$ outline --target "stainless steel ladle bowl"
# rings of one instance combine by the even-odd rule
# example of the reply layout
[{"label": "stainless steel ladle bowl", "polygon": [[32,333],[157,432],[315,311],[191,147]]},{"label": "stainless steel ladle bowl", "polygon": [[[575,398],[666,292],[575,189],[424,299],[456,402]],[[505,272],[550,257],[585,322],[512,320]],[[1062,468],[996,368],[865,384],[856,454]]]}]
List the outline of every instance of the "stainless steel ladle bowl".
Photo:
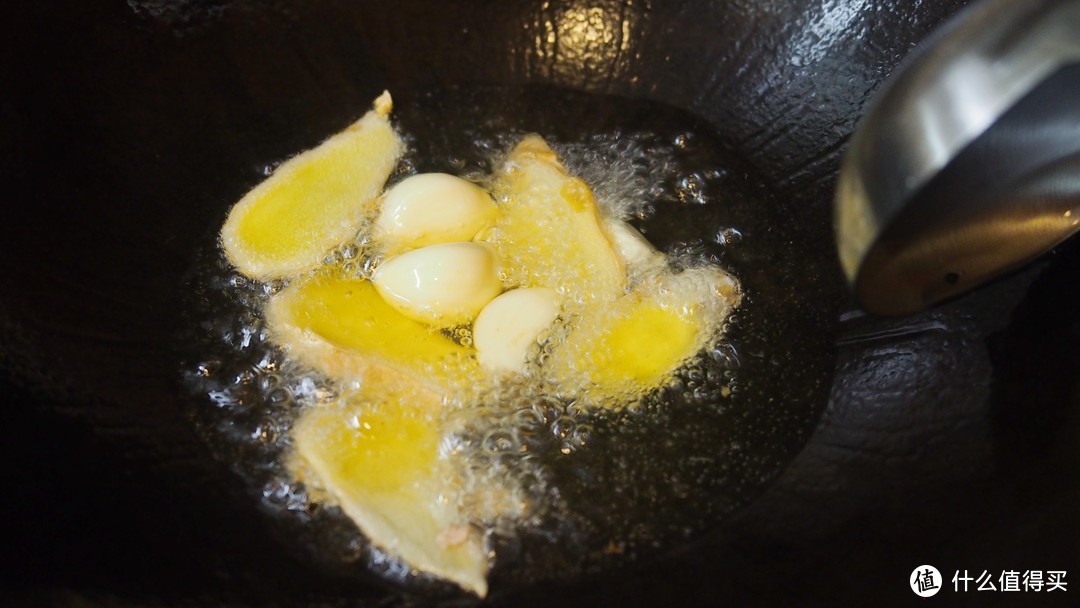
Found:
[{"label": "stainless steel ladle bowl", "polygon": [[1043,0],[1027,2],[991,0],[971,6],[945,27],[889,81],[859,125],[844,162],[837,191],[835,220],[842,266],[864,308],[876,314],[908,314],[935,304],[1033,260],[1080,230],[1080,0]]}]

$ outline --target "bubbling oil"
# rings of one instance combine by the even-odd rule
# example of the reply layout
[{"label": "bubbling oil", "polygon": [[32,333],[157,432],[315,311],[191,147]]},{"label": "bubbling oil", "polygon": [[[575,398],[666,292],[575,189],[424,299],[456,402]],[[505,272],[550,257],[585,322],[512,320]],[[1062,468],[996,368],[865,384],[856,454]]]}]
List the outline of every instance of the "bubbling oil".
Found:
[{"label": "bubbling oil", "polygon": [[[765,376],[776,372],[758,361],[757,352],[769,338],[754,287],[744,282],[744,307],[719,338],[655,392],[619,411],[598,411],[574,401],[555,398],[557,387],[525,382],[505,382],[483,388],[473,405],[444,408],[441,424],[448,431],[440,449],[462,477],[461,489],[452,498],[486,530],[494,555],[492,580],[512,584],[571,577],[672,549],[713,528],[775,475],[791,450],[778,445],[802,436],[814,419],[787,420],[817,407],[792,407],[785,391],[770,389]],[[414,173],[443,171],[483,184],[497,163],[525,132],[538,132],[552,143],[569,170],[589,183],[606,215],[632,222],[677,265],[721,264],[738,277],[744,231],[755,232],[755,204],[751,171],[727,153],[706,124],[666,106],[546,89],[482,88],[412,96],[396,94],[396,119],[409,148],[390,181],[391,185]],[[261,313],[269,297],[286,286],[285,281],[253,282],[232,270],[219,252],[207,252],[195,280],[199,321],[190,338],[202,356],[185,371],[189,387],[203,399],[193,418],[220,460],[230,463],[261,503],[314,556],[332,568],[359,569],[419,588],[441,585],[372,546],[336,507],[325,508],[289,471],[290,429],[303,409],[337,400],[342,387],[288,359],[268,338]],[[357,237],[326,255],[324,270],[368,278],[381,261],[365,229]],[[455,328],[449,334],[463,344],[472,339],[467,329]],[[805,386],[809,401],[821,382]],[[747,358],[744,343],[756,354]]]}]

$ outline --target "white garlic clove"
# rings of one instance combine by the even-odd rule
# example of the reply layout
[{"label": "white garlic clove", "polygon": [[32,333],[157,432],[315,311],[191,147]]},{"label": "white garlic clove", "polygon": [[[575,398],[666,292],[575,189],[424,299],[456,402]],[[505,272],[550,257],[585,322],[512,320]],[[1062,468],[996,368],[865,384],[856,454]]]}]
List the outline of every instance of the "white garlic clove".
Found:
[{"label": "white garlic clove", "polygon": [[408,177],[391,188],[384,196],[381,209],[375,223],[375,235],[388,252],[397,252],[436,244],[471,240],[481,230],[493,222],[498,209],[488,193],[478,186],[464,179],[444,173],[425,173]]},{"label": "white garlic clove", "polygon": [[468,242],[456,242],[433,245],[410,251],[386,260],[373,275],[372,280],[381,296],[391,305],[410,318],[439,327],[447,327],[472,321],[484,306],[501,292],[502,286],[498,273],[498,263],[492,248],[483,244]]},{"label": "white garlic clove", "polygon": [[616,250],[623,260],[627,267],[642,270],[657,268],[665,262],[665,256],[654,247],[641,233],[627,222],[613,218],[609,218],[604,220],[604,227],[607,231]]},{"label": "white garlic clove", "polygon": [[473,339],[479,362],[487,368],[498,371],[523,372],[529,354],[536,347],[539,337],[558,317],[560,310],[560,298],[553,289],[539,287],[515,289],[501,294],[485,306],[476,319],[473,329]]}]

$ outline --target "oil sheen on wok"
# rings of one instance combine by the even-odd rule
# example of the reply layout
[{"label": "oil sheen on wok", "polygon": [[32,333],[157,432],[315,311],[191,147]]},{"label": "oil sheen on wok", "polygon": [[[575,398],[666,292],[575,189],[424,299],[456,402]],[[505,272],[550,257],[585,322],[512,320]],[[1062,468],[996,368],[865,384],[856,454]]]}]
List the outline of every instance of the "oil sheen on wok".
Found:
[{"label": "oil sheen on wok", "polygon": [[[784,455],[769,448],[782,439],[760,429],[771,418],[765,366],[757,363],[767,334],[764,310],[755,315],[755,285],[743,283],[743,301],[734,318],[659,388],[614,407],[597,407],[586,394],[567,392],[549,381],[477,383],[468,399],[451,398],[449,406],[435,408],[437,435],[421,437],[404,429],[403,441],[432,441],[455,483],[437,495],[467,517],[468,531],[450,526],[438,542],[454,544],[466,533],[477,535],[490,571],[484,576],[494,584],[571,576],[662,552],[704,532],[753,495],[778,469]],[[760,232],[761,246],[768,246],[768,230],[757,230],[753,184],[745,167],[729,156],[707,127],[687,115],[662,106],[541,89],[480,89],[395,97],[393,119],[407,146],[386,187],[419,173],[449,173],[488,186],[508,153],[528,132],[541,134],[569,170],[590,186],[605,217],[625,220],[638,228],[678,272],[720,266],[741,280],[739,265],[755,257],[743,254]],[[305,413],[343,406],[357,386],[317,371],[285,353],[265,319],[270,300],[298,284],[298,277],[253,280],[234,270],[218,252],[206,252],[204,269],[195,276],[201,326],[193,337],[202,356],[186,371],[191,389],[210,398],[194,417],[211,445],[305,550],[332,569],[364,570],[415,586],[445,587],[445,582],[370,542],[317,481],[306,479],[295,461],[296,426]],[[310,275],[371,279],[390,255],[373,240],[371,226],[363,225],[357,237],[330,251]],[[467,348],[474,338],[467,323],[450,323],[440,334]],[[391,415],[384,423],[401,427],[401,419]],[[408,449],[392,457],[408,460]],[[541,348],[535,357],[552,356]]]}]

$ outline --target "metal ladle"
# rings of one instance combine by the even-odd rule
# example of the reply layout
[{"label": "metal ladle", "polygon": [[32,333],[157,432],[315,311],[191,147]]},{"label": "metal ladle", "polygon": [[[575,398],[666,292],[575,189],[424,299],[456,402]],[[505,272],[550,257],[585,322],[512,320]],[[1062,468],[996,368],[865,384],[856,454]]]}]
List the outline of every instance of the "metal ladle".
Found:
[{"label": "metal ladle", "polygon": [[941,29],[886,84],[859,125],[843,163],[836,197],[835,220],[841,264],[865,310],[876,314],[897,315],[914,313],[1030,262],[1080,230],[1080,0],[988,0],[969,7]]}]

